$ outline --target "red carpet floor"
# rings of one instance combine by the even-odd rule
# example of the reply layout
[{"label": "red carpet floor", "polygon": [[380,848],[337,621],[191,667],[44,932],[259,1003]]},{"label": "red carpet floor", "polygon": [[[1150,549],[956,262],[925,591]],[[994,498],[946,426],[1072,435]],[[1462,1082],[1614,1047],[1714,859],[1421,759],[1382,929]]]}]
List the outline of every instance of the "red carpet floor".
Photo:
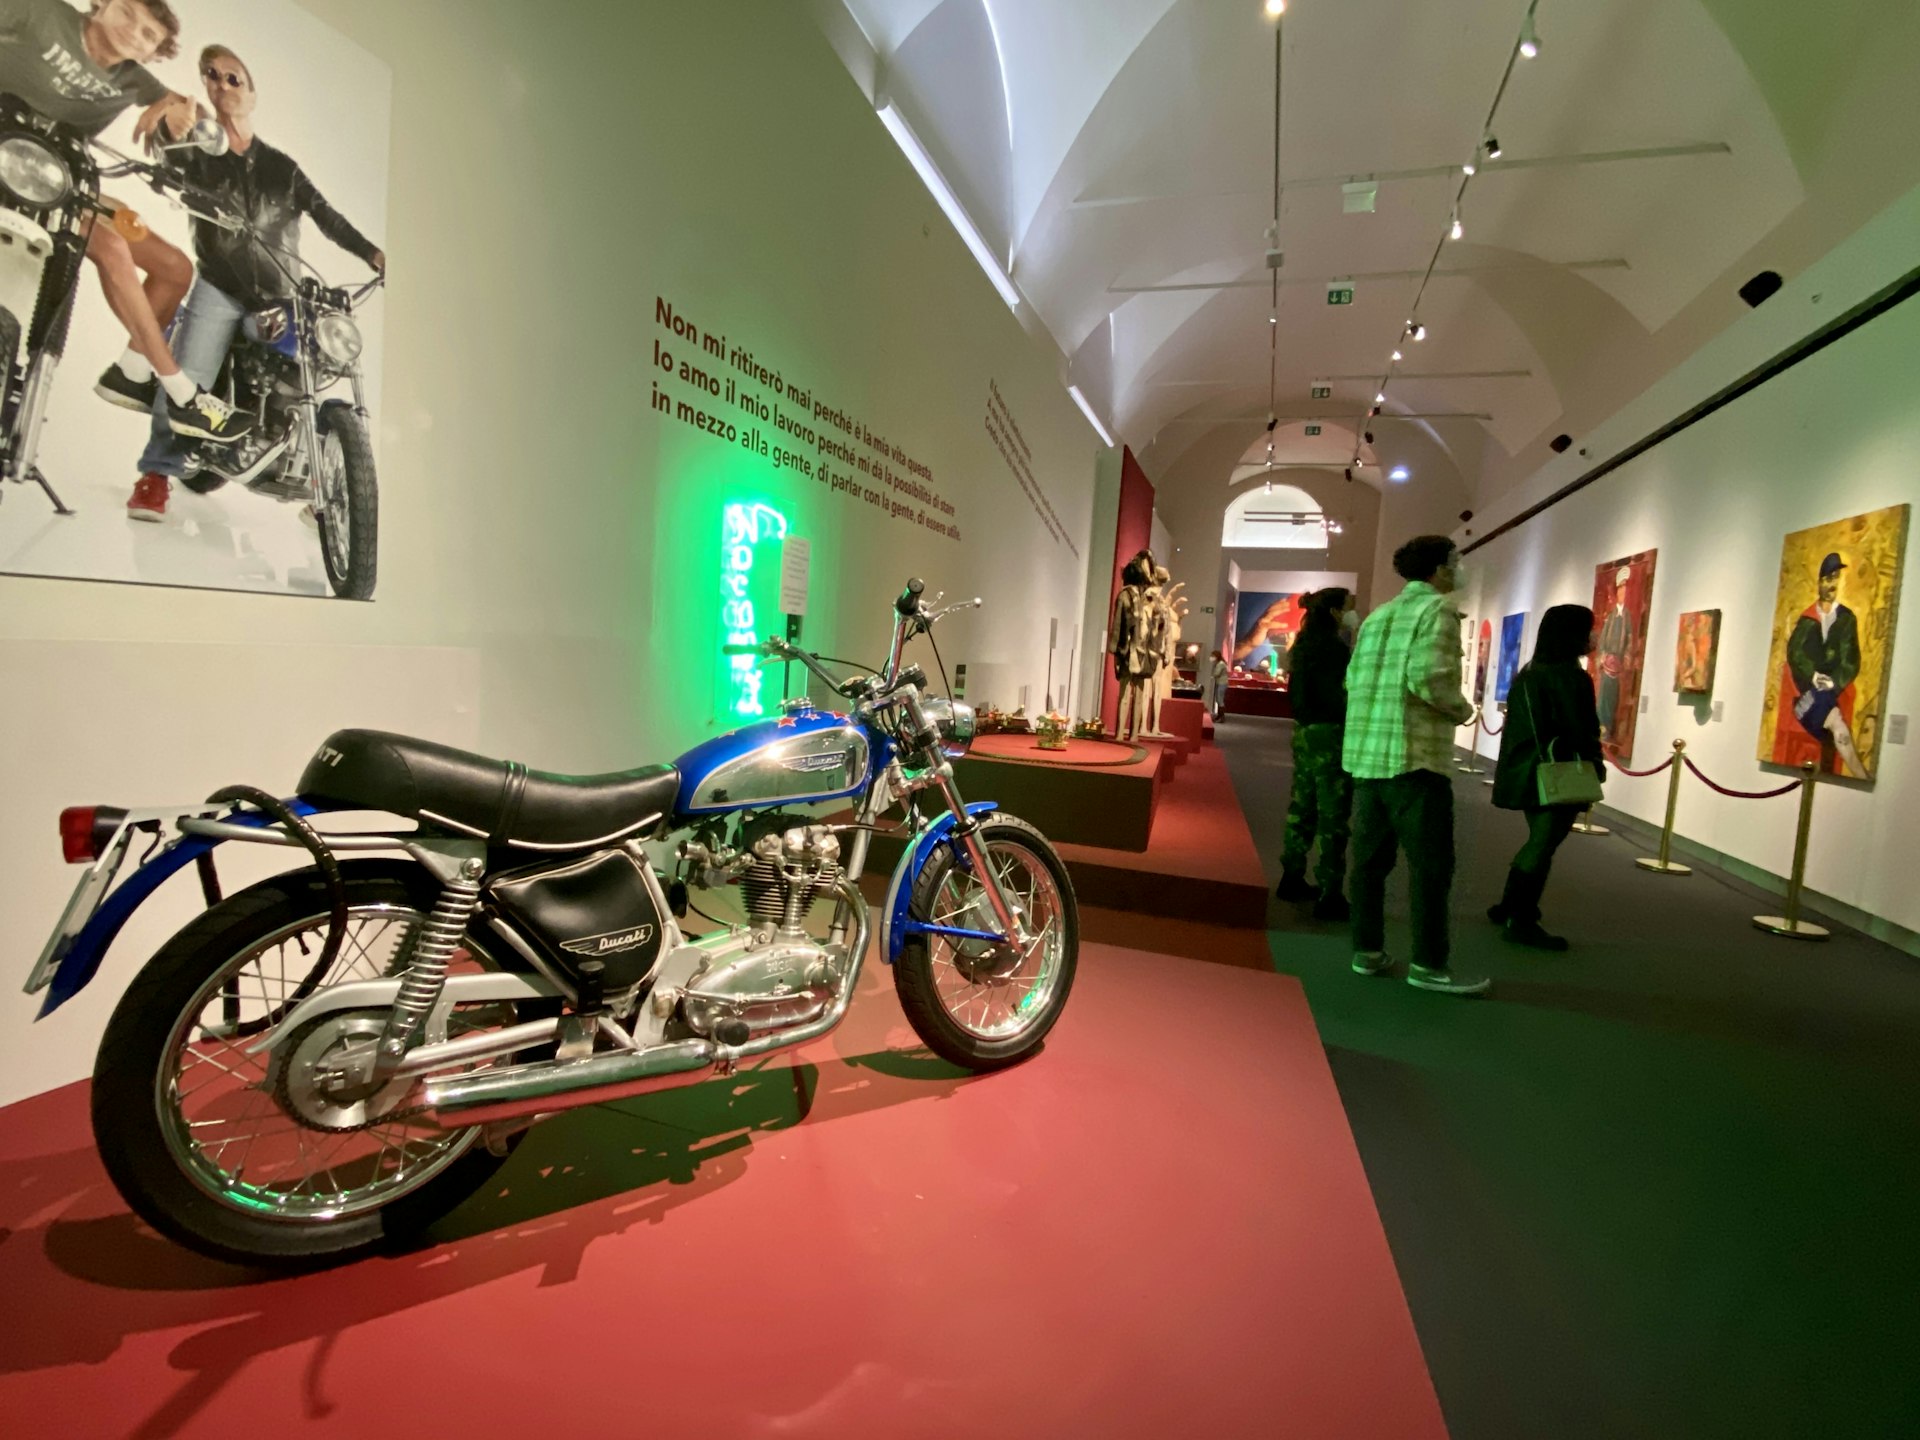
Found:
[{"label": "red carpet floor", "polygon": [[429,1248],[296,1280],[256,1281],[174,1249],[133,1222],[105,1181],[87,1137],[80,1085],[0,1112],[0,1434],[57,1438],[292,1435],[477,1439],[583,1430],[597,1436],[1065,1437],[1282,1436],[1408,1440],[1446,1433],[1379,1220],[1302,992],[1293,979],[1089,944],[1069,1011],[1042,1055],[1008,1073],[967,1079],[917,1049],[878,966],[841,1031],[776,1069],[563,1117],[535,1131],[491,1193],[449,1219]]}]

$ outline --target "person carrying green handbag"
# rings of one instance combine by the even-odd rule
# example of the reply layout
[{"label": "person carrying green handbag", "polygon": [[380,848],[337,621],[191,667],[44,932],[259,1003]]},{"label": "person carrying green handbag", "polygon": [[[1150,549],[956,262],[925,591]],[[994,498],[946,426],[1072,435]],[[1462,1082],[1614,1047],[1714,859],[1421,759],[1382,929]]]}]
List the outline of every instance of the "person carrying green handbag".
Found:
[{"label": "person carrying green handbag", "polygon": [[1494,805],[1525,813],[1529,836],[1510,864],[1503,897],[1486,912],[1510,943],[1545,950],[1566,950],[1568,941],[1542,928],[1540,906],[1554,855],[1593,793],[1576,800],[1563,799],[1580,787],[1567,784],[1566,761],[1591,766],[1594,775],[1604,781],[1605,771],[1593,682],[1579,661],[1591,648],[1594,617],[1590,608],[1558,604],[1543,615],[1533,657],[1512,682],[1494,780]]}]

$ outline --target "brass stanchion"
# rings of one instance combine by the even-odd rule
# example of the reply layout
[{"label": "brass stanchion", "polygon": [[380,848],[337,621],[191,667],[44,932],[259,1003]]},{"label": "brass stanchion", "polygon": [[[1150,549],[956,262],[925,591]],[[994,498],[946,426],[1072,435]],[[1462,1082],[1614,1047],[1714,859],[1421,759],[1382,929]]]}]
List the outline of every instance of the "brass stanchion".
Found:
[{"label": "brass stanchion", "polygon": [[1572,825],[1571,830],[1576,833],[1591,835],[1607,835],[1611,833],[1608,827],[1596,824],[1591,821],[1591,807],[1581,811],[1581,818]]},{"label": "brass stanchion", "polygon": [[1826,940],[1831,933],[1823,927],[1800,921],[1799,914],[1812,815],[1817,762],[1807,760],[1802,767],[1803,773],[1801,802],[1792,869],[1787,885],[1784,916],[1753,916],[1753,924],[1759,929],[1789,938],[1808,940]]},{"label": "brass stanchion", "polygon": [[1455,769],[1461,773],[1475,775],[1484,773],[1477,763],[1478,758],[1477,745],[1481,714],[1480,709],[1476,705],[1472,718],[1467,723],[1470,733],[1467,759],[1464,763],[1456,762]]},{"label": "brass stanchion", "polygon": [[1672,743],[1675,756],[1670,763],[1671,776],[1665,820],[1659,843],[1657,857],[1642,857],[1635,860],[1636,866],[1654,873],[1681,876],[1692,874],[1690,866],[1669,860],[1683,766],[1685,739],[1675,739]]}]

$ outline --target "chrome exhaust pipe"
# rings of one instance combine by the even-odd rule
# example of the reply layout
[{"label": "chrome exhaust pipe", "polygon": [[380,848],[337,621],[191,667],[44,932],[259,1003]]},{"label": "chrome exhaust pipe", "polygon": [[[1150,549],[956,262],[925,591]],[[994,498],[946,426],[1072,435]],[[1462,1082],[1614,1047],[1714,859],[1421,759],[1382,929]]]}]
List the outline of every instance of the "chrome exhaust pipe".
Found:
[{"label": "chrome exhaust pipe", "polygon": [[857,888],[843,877],[835,887],[854,919],[848,970],[838,995],[821,1016],[802,1026],[765,1033],[735,1047],[704,1039],[682,1041],[569,1062],[549,1062],[494,1072],[486,1071],[427,1082],[424,1089],[425,1118],[444,1129],[453,1130],[543,1115],[695,1083],[709,1077],[702,1072],[810,1041],[833,1030],[847,1011],[860,978],[871,930],[869,911]]}]

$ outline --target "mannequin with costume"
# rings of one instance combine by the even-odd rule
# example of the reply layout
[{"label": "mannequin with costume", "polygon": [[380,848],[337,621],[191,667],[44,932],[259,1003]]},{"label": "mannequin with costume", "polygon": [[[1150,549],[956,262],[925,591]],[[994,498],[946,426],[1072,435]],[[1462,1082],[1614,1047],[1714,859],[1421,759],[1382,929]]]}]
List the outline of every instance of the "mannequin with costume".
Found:
[{"label": "mannequin with costume", "polygon": [[1132,739],[1147,722],[1148,699],[1160,657],[1158,590],[1153,584],[1154,566],[1151,553],[1142,549],[1122,570],[1123,587],[1115,600],[1109,628],[1109,648],[1120,690],[1116,738]]},{"label": "mannequin with costume", "polygon": [[1157,738],[1171,738],[1160,728],[1160,715],[1162,706],[1171,693],[1176,670],[1177,654],[1182,622],[1187,612],[1187,602],[1179,592],[1184,589],[1184,582],[1174,584],[1166,567],[1156,566],[1153,577],[1157,598],[1159,645],[1158,649],[1159,665],[1153,680],[1149,703],[1149,723],[1144,735]]}]

